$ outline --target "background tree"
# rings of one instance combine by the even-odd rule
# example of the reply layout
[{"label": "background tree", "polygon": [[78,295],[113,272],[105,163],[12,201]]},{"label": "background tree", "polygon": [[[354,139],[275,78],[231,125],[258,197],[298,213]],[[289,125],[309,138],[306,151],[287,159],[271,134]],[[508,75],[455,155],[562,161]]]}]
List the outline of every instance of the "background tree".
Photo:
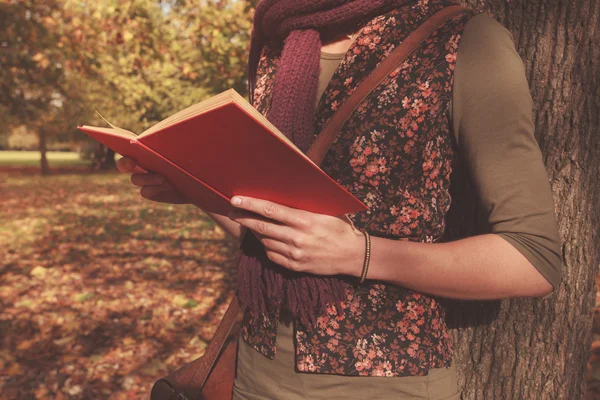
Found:
[{"label": "background tree", "polygon": [[[1,29],[3,51],[0,56],[3,68],[0,72],[1,103],[0,112],[1,129],[6,133],[23,124],[39,135],[43,171],[48,171],[45,156],[46,137],[49,131],[60,132],[48,125],[60,123],[54,117],[60,114],[65,130],[82,138],[75,130],[77,125],[104,123],[94,113],[95,109],[101,111],[108,119],[129,130],[139,133],[173,113],[231,87],[245,95],[245,80],[252,7],[248,1],[206,1],[112,0],[95,1],[57,0],[38,2],[31,0],[8,0],[0,3],[0,18],[5,22]],[[101,168],[114,167],[114,153],[101,148],[102,159],[98,164]]]},{"label": "background tree", "polygon": [[56,21],[62,10],[62,4],[56,0],[40,2],[23,0],[19,1],[10,0],[0,3],[0,20],[2,20],[2,51],[0,55],[0,121],[0,134],[6,134],[11,129],[18,126],[25,126],[38,134],[42,173],[47,173],[49,169],[46,157],[47,129],[39,129],[43,116],[50,123],[49,117],[59,108],[62,101],[61,88],[64,81],[64,51],[60,45],[61,30]]},{"label": "background tree", "polygon": [[[231,87],[245,93],[246,56],[250,25],[250,9],[244,1],[199,1],[158,2],[154,0],[107,0],[102,2],[91,2],[67,1],[67,5],[74,14],[84,16],[78,19],[85,27],[82,39],[94,62],[90,69],[95,79],[93,83],[87,80],[87,102],[100,110],[108,110],[105,116],[119,125],[139,134],[171,114]],[[107,150],[104,154],[103,168],[114,165],[114,152]]]},{"label": "background tree", "polygon": [[[600,13],[600,2],[593,0],[561,0],[539,1],[517,0],[467,0],[467,4],[489,11],[513,33],[517,49],[524,61],[535,107],[536,137],[541,148],[553,192],[560,234],[563,242],[564,273],[561,285],[553,295],[541,300],[516,299],[499,302],[457,302],[460,308],[451,308],[450,321],[455,328],[454,335],[463,399],[582,399],[584,391],[584,370],[590,346],[592,317],[595,295],[594,278],[597,274],[600,254],[600,137]],[[484,218],[478,212],[472,188],[467,184],[462,187],[455,186],[452,190],[453,201],[448,224],[448,238],[453,239],[480,232]]]}]

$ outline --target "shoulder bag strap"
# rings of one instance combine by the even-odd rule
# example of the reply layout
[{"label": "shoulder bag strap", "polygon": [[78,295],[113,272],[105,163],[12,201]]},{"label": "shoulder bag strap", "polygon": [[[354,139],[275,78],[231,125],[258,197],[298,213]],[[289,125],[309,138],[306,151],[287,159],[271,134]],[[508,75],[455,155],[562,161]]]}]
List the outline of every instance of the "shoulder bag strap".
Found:
[{"label": "shoulder bag strap", "polygon": [[307,153],[308,157],[319,166],[338,133],[361,102],[367,96],[392,72],[414,52],[436,29],[440,27],[448,20],[457,14],[468,10],[460,5],[446,7],[436,13],[414,31],[391,52],[358,86],[347,100],[341,106],[314,141]]}]

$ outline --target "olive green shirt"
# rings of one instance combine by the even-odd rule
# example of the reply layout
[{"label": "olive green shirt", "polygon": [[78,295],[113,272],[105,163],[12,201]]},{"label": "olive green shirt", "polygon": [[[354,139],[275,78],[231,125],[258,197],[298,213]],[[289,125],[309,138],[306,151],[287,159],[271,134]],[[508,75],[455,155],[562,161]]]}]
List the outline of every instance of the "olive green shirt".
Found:
[{"label": "olive green shirt", "polygon": [[[503,237],[527,258],[533,265],[555,288],[560,281],[562,265],[561,249],[551,189],[539,146],[535,138],[532,109],[533,105],[523,63],[515,48],[511,33],[492,17],[482,13],[471,18],[466,25],[458,48],[454,77],[453,95],[449,107],[449,116],[460,156],[464,161],[478,194],[492,233]],[[345,54],[322,53],[320,78],[317,99],[321,96]]]},{"label": "olive green shirt", "polygon": [[[540,149],[534,137],[532,103],[523,63],[515,48],[512,34],[497,21],[487,14],[476,14],[466,25],[458,49],[454,77],[453,95],[449,106],[449,118],[460,156],[464,161],[478,194],[492,233],[504,238],[526,257],[537,270],[556,288],[560,281],[562,266],[561,248],[551,190]],[[281,322],[278,327],[277,337],[278,351],[274,360],[269,360],[250,347],[241,338],[238,356],[238,374],[234,398],[252,400],[278,398],[285,399],[320,398],[399,398],[459,399],[454,370],[433,369],[428,376],[389,378],[340,376],[336,375],[295,373],[293,357],[293,328]],[[322,53],[318,97],[319,99],[345,54]]]}]

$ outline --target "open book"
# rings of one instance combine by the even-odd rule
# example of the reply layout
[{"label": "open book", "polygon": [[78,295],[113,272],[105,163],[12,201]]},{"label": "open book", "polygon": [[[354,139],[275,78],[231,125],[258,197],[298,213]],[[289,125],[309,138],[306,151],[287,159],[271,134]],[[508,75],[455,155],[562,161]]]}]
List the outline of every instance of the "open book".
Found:
[{"label": "open book", "polygon": [[135,159],[144,170],[157,172],[165,176],[177,191],[188,198],[190,202],[206,211],[226,215],[233,209],[229,200],[235,195],[242,195],[264,199],[291,207],[328,215],[339,215],[369,209],[365,205],[331,178],[314,163],[283,134],[234,90],[231,89],[178,112],[138,135],[109,123],[110,128],[80,126],[79,129],[119,154]]}]

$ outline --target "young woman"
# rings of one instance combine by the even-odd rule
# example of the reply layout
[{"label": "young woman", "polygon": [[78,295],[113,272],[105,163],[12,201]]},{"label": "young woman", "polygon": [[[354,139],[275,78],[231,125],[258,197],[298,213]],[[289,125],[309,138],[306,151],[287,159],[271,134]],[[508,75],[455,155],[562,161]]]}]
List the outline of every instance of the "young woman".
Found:
[{"label": "young woman", "polygon": [[[246,310],[240,342],[234,399],[327,399],[331,398],[424,399],[454,399],[459,397],[451,345],[442,307],[436,298],[485,299],[548,295],[560,282],[561,251],[551,191],[532,123],[532,104],[524,69],[510,33],[492,17],[472,11],[450,19],[368,96],[343,127],[320,167],[368,206],[369,210],[348,215],[349,219],[306,212],[261,199],[238,196],[231,200],[238,211],[228,216],[210,214],[214,220],[243,245],[238,268],[238,298]],[[256,8],[250,56],[250,91],[252,103],[305,152],[319,132],[357,85],[402,40],[436,11],[455,3],[448,0],[263,0]],[[450,242],[440,242],[451,200],[449,190],[453,168],[460,162],[467,170],[490,226],[489,233]],[[186,203],[159,174],[133,172],[131,179],[146,199],[174,203]],[[117,163],[121,171],[134,172],[135,160],[124,158]]]}]

